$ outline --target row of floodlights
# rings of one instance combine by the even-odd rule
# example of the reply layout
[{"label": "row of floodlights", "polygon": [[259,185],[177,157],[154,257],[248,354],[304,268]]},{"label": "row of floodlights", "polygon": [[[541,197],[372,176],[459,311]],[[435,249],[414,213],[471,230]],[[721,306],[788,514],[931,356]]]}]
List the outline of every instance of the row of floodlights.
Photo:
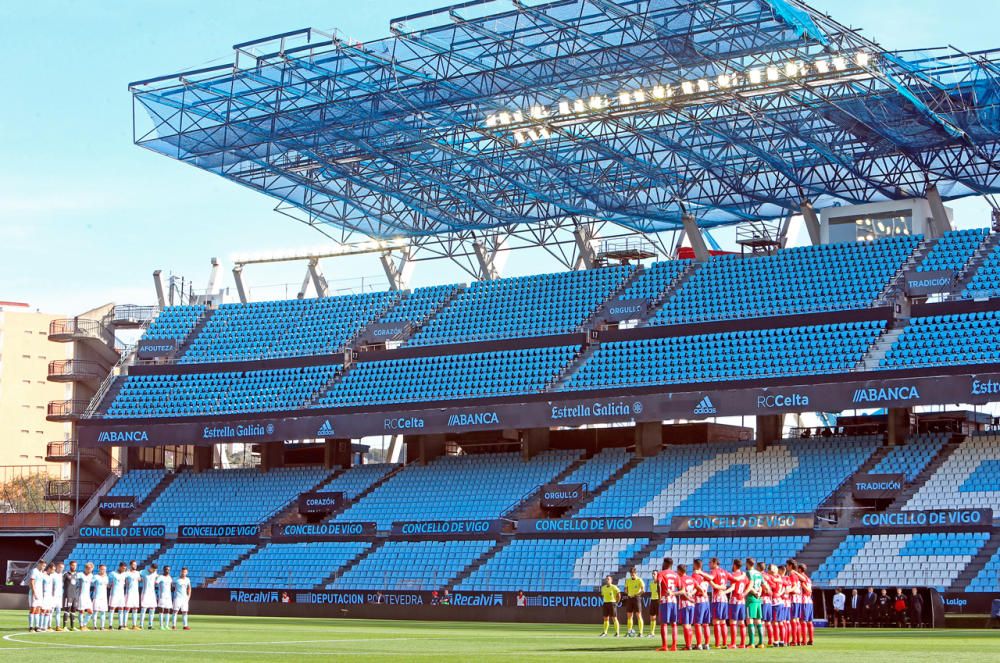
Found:
[{"label": "row of floodlights", "polygon": [[509,127],[514,130],[514,138],[519,143],[551,138],[551,130],[540,123],[546,121],[583,120],[592,113],[609,110],[623,111],[642,105],[681,102],[685,99],[707,94],[786,83],[808,76],[838,76],[846,74],[855,75],[858,69],[867,70],[872,66],[872,56],[860,50],[851,56],[838,55],[809,62],[792,60],[780,65],[771,65],[753,68],[741,73],[721,74],[712,80],[704,78],[682,81],[674,85],[657,84],[652,86],[621,91],[617,97],[595,95],[587,99],[563,99],[554,107],[536,105],[527,110],[500,111],[485,117],[485,126],[490,129]]}]

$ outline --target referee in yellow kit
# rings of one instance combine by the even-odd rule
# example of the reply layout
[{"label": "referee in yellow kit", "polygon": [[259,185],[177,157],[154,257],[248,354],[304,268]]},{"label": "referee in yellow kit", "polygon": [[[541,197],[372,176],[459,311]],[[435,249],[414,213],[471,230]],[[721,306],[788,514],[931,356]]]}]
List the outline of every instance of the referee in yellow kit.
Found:
[{"label": "referee in yellow kit", "polygon": [[607,637],[609,628],[609,621],[613,620],[615,628],[615,637],[619,637],[620,633],[620,627],[617,615],[617,605],[621,597],[620,589],[613,583],[613,579],[610,575],[605,578],[604,583],[601,588],[601,592],[603,600],[602,612],[603,622],[603,633],[598,637]]},{"label": "referee in yellow kit", "polygon": [[[627,637],[643,637],[644,625],[642,614],[642,598],[645,593],[645,583],[638,574],[635,566],[630,568],[625,584],[626,593],[625,606],[627,617]],[[637,636],[633,628],[633,618],[638,622],[639,632]]]}]

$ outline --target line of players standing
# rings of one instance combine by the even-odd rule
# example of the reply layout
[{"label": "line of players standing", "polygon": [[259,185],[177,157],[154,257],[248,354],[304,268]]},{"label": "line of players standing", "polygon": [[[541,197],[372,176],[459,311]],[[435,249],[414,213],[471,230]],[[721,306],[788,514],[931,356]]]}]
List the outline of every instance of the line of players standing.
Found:
[{"label": "line of players standing", "polygon": [[[677,651],[677,624],[682,625],[686,650],[706,650],[710,648],[710,626],[714,631],[714,648],[765,648],[764,633],[769,647],[812,645],[814,640],[812,586],[805,565],[789,560],[783,565],[765,565],[747,557],[745,572],[742,559],[733,560],[731,572],[724,570],[716,557],[711,559],[706,571],[701,559],[694,560],[690,575],[685,565],[674,566],[672,558],[664,558],[661,570],[655,574],[650,590],[650,635],[654,634],[658,618],[662,644],[658,651]],[[625,583],[626,593],[624,599],[628,628],[627,638],[633,636],[633,617],[638,620],[640,637],[643,629],[641,600],[647,588],[633,566]],[[614,621],[616,638],[620,632],[617,616],[617,605],[622,596],[609,575],[600,590],[604,599],[602,638],[607,636],[609,621]],[[667,625],[672,629],[672,645],[667,647]]]},{"label": "line of players standing", "polygon": [[133,560],[127,565],[121,561],[117,570],[108,574],[106,565],[100,564],[95,571],[93,562],[87,562],[82,572],[77,570],[77,561],[70,561],[68,570],[64,570],[64,564],[39,561],[29,575],[29,630],[35,632],[76,630],[76,620],[79,616],[79,631],[113,630],[114,618],[118,614],[118,630],[154,629],[154,617],[158,615],[160,630],[176,630],[178,614],[182,616],[183,629],[188,631],[188,612],[192,588],[187,568],[182,568],[178,577],[172,577],[168,565],[159,574],[157,564],[150,564],[145,573],[138,570],[137,562]]}]

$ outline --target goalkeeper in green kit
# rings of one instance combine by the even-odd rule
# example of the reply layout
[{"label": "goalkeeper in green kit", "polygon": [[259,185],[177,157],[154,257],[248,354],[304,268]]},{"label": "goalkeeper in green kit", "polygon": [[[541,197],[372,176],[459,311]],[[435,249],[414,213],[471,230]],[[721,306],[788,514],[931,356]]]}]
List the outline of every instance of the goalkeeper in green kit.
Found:
[{"label": "goalkeeper in green kit", "polygon": [[763,592],[762,586],[764,581],[763,575],[756,567],[755,560],[747,557],[746,562],[747,575],[749,580],[749,589],[746,597],[748,642],[749,648],[765,648],[762,631],[762,603],[761,599]]}]

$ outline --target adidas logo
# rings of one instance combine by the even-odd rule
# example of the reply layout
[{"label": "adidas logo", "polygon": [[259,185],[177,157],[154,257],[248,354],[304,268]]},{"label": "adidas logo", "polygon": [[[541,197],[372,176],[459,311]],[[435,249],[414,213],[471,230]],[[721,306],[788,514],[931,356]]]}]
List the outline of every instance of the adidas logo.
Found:
[{"label": "adidas logo", "polygon": [[316,434],[317,437],[326,437],[331,436],[335,434],[334,428],[331,424],[329,420],[325,420],[323,424],[319,429]]},{"label": "adidas logo", "polygon": [[717,410],[709,397],[705,396],[696,406],[693,412],[700,415],[711,414],[716,414]]}]

